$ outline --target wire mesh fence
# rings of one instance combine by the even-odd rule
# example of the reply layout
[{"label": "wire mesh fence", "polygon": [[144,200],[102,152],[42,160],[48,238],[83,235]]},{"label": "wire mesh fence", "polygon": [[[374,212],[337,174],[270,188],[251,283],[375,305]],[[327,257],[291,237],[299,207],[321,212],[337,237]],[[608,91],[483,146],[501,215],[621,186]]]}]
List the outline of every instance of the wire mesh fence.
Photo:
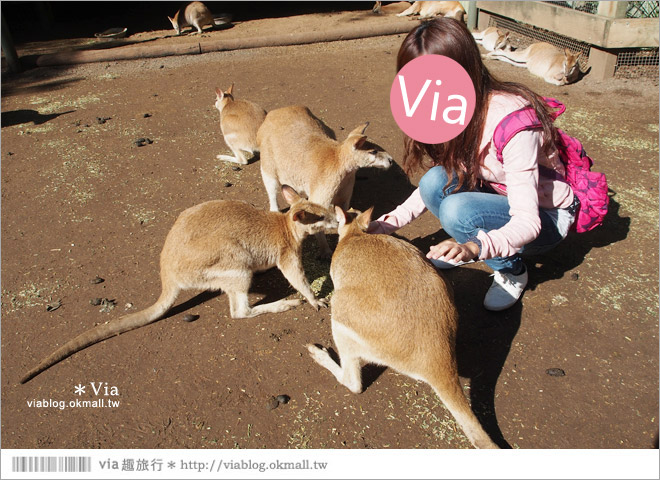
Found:
[{"label": "wire mesh fence", "polygon": [[615,76],[623,78],[649,78],[658,80],[659,74],[659,52],[658,48],[652,48],[642,49],[638,48],[636,49],[627,49],[617,51],[617,59]]},{"label": "wire mesh fence", "polygon": [[[658,1],[627,1],[626,18],[658,18],[658,14],[660,9]],[[548,3],[562,7],[576,10],[591,14],[597,14],[599,1],[548,1],[544,3]]]}]

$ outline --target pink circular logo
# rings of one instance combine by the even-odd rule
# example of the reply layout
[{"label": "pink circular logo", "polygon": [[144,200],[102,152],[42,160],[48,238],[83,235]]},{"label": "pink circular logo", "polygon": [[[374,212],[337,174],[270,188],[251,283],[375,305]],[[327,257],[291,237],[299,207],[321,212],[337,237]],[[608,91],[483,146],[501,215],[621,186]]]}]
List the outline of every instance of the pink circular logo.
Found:
[{"label": "pink circular logo", "polygon": [[471,79],[463,67],[455,61],[445,56],[437,55],[423,55],[407,63],[398,73],[393,82],[390,94],[390,105],[394,119],[403,132],[413,139],[423,143],[432,144],[444,143],[458,136],[467,126],[473,116],[475,105],[475,90]]}]

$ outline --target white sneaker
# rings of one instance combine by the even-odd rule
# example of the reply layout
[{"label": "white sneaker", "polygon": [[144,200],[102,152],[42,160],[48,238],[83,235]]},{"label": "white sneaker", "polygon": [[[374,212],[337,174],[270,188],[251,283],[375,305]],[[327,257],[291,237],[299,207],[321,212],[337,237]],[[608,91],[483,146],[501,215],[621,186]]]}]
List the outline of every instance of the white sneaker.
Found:
[{"label": "white sneaker", "polygon": [[526,268],[520,275],[514,275],[510,273],[502,273],[496,270],[493,275],[494,279],[492,284],[487,293],[484,300],[484,306],[487,310],[494,311],[501,311],[509,308],[515,304],[521,296],[528,282],[528,273]]},{"label": "white sneaker", "polygon": [[434,266],[439,269],[450,269],[459,266],[467,264],[473,263],[476,261],[473,259],[466,262],[461,261],[457,262],[449,261],[444,260],[444,256],[439,259],[429,259]]}]

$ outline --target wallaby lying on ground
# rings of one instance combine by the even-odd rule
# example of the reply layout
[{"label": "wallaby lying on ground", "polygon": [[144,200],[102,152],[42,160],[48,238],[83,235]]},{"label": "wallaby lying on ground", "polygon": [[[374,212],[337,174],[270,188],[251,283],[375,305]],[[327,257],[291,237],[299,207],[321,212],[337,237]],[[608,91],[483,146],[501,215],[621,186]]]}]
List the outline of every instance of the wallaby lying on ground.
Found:
[{"label": "wallaby lying on ground", "polygon": [[383,5],[381,1],[376,1],[372,11],[377,14],[397,14],[403,12],[411,6],[410,2],[404,1],[396,2]]},{"label": "wallaby lying on ground", "polygon": [[202,34],[202,27],[209,25],[215,26],[215,24],[213,16],[207,7],[201,2],[195,1],[190,3],[184,8],[177,11],[173,18],[168,16],[171,23],[177,34],[177,35],[181,34],[182,29],[189,26],[196,28],[198,34]]},{"label": "wallaby lying on ground", "polygon": [[[277,195],[280,185],[290,185],[302,194],[306,194],[310,201],[327,207],[338,205],[348,209],[352,195],[357,169],[365,167],[389,168],[392,162],[392,157],[380,147],[368,141],[364,132],[369,123],[361,125],[349,133],[347,138],[341,143],[336,140],[334,132],[310,112],[308,108],[301,106],[291,106],[274,110],[268,113],[256,136],[260,152],[262,178],[268,194],[271,211],[278,211]],[[324,233],[320,231],[316,236],[321,248],[321,257],[330,258],[331,252]]]},{"label": "wallaby lying on ground", "polygon": [[489,27],[481,32],[471,32],[477,43],[482,45],[485,49],[491,52],[495,50],[510,50],[511,48],[509,41],[510,32],[503,34],[495,27]]},{"label": "wallaby lying on ground", "polygon": [[233,162],[241,164],[248,164],[249,160],[258,152],[257,139],[257,132],[266,117],[266,111],[256,104],[245,100],[234,100],[233,93],[233,84],[224,92],[216,87],[216,99],[215,106],[220,114],[220,124],[225,142],[235,156],[223,155],[215,156],[220,160]]},{"label": "wallaby lying on ground", "polygon": [[562,52],[549,43],[542,42],[538,43],[534,43],[522,50],[510,51],[496,50],[488,54],[485,58],[493,58],[520,67],[526,67],[531,74],[541,77],[547,82],[556,85],[563,85],[571,83],[578,79],[580,72],[578,60],[582,52],[574,54],[567,49]]},{"label": "wallaby lying on ground", "polygon": [[465,11],[462,5],[457,1],[415,1],[409,8],[397,15],[402,17],[419,14],[421,20],[438,16],[450,17],[463,22],[465,18]]},{"label": "wallaby lying on ground", "polygon": [[271,303],[249,307],[248,292],[254,272],[277,266],[289,282],[316,309],[327,304],[326,300],[316,298],[304,274],[302,263],[302,244],[304,236],[337,226],[336,216],[334,211],[310,202],[301,197],[291,187],[283,186],[282,193],[291,206],[287,213],[262,211],[245,202],[220,200],[205,202],[182,212],[167,235],[160,259],[160,269],[162,292],[155,304],[139,312],[127,315],[115,321],[95,327],[66,343],[24,376],[20,383],[24,383],[59,361],[93,344],[116,335],[144,326],[161,318],[173,305],[180,291],[193,289],[198,290],[223,291],[229,296],[231,318],[245,318],[267,313],[283,312],[302,303],[300,299],[283,299]]},{"label": "wallaby lying on ground", "polygon": [[327,350],[311,344],[307,347],[313,359],[332,373],[339,382],[355,393],[362,392],[361,361],[390,367],[417,380],[423,380],[432,387],[452,414],[474,446],[481,448],[498,448],[483,429],[470,407],[459,382],[455,353],[455,341],[457,326],[457,315],[449,285],[417,248],[402,240],[386,235],[365,233],[370,221],[372,208],[351,220],[339,207],[335,207],[339,224],[339,242],[332,258],[330,273],[335,290],[331,299],[332,331],[341,366],[332,359]]}]

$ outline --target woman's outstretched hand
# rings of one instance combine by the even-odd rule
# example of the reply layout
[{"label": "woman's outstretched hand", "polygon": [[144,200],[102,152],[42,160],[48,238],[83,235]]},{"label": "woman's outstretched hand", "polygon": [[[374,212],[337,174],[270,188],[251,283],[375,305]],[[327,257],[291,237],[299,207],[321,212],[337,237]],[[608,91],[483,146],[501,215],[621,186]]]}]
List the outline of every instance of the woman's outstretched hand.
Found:
[{"label": "woman's outstretched hand", "polygon": [[436,245],[432,246],[426,256],[428,259],[439,259],[447,262],[451,262],[455,263],[460,262],[467,262],[479,256],[479,246],[475,243],[471,242],[467,242],[463,244],[459,244],[455,239],[448,239]]}]

